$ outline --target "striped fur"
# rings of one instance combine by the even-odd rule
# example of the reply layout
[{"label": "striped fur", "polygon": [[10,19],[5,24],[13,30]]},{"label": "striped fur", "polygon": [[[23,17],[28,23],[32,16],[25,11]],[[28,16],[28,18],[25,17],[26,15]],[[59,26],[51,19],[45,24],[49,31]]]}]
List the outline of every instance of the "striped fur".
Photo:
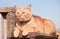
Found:
[{"label": "striped fur", "polygon": [[[16,17],[18,20],[16,22],[16,26],[14,32],[14,36],[17,37],[18,37],[19,33],[23,32],[22,33],[22,35],[25,36],[29,34],[29,32],[34,32],[46,35],[48,36],[53,35],[54,32],[55,34],[56,30],[54,23],[50,20],[36,16],[34,16],[36,15],[32,16],[31,9],[31,5],[30,5],[25,8],[20,8],[16,6],[15,5],[16,12],[15,13]],[[22,23],[21,24],[21,22],[22,22]]]}]

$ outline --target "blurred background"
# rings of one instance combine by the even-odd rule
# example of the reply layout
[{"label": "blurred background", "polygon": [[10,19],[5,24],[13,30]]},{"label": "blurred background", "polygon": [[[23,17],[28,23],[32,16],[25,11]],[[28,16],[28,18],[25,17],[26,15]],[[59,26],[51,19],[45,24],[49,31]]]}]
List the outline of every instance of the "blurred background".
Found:
[{"label": "blurred background", "polygon": [[27,7],[30,3],[32,6],[32,8],[31,9],[33,14],[37,15],[43,18],[49,19],[53,21],[58,31],[59,29],[60,31],[60,0],[0,0],[0,7],[14,7],[14,5],[16,5],[20,7]]}]

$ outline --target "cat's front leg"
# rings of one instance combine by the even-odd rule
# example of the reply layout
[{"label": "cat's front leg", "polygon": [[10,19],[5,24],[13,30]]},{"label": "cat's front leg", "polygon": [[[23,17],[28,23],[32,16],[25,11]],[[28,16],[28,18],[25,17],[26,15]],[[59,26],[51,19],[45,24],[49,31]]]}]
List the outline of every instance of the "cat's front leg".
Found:
[{"label": "cat's front leg", "polygon": [[27,31],[23,31],[22,34],[24,36],[28,35],[29,32]]},{"label": "cat's front leg", "polygon": [[23,29],[22,35],[25,36],[29,34],[29,32],[35,32],[31,29],[25,29],[24,31]]},{"label": "cat's front leg", "polygon": [[15,27],[15,29],[13,33],[14,35],[14,37],[18,37],[20,31],[19,28]]}]

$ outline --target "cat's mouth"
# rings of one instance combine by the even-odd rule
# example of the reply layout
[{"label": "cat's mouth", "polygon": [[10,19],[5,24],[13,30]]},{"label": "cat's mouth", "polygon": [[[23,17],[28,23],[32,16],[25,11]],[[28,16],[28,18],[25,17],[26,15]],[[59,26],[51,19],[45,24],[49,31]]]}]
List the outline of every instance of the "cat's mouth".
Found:
[{"label": "cat's mouth", "polygon": [[31,19],[22,18],[19,18],[19,21],[27,21]]},{"label": "cat's mouth", "polygon": [[21,24],[25,24],[29,22],[31,19],[27,20],[23,19],[18,19]]},{"label": "cat's mouth", "polygon": [[31,19],[31,17],[19,17],[21,16],[17,17],[18,21],[22,23],[26,23],[30,21]]}]

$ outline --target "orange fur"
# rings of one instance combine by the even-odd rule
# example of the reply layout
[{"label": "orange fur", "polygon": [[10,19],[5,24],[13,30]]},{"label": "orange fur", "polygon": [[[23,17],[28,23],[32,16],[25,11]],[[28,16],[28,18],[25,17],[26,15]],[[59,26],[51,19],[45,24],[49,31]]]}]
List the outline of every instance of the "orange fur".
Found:
[{"label": "orange fur", "polygon": [[[16,36],[16,33],[17,33],[17,35],[19,34],[17,31],[19,31],[20,32],[21,29],[22,33],[23,36],[26,36],[29,32],[37,32],[38,33],[39,32],[39,33],[43,33],[44,34],[44,33],[48,35],[49,35],[56,32],[56,29],[55,26],[52,21],[45,19],[45,18],[39,18],[39,17],[36,17],[32,15],[32,13],[31,13],[31,5],[26,8],[19,8],[19,7],[15,7],[16,8],[16,13],[15,14],[18,20],[16,21],[16,28],[18,28],[18,29],[15,29],[14,34],[15,37],[18,37],[18,36]],[[24,22],[23,25],[20,22]],[[25,23],[26,21],[29,21],[27,23]],[[20,29],[18,30],[18,29]],[[16,32],[15,32],[16,31]]]}]

